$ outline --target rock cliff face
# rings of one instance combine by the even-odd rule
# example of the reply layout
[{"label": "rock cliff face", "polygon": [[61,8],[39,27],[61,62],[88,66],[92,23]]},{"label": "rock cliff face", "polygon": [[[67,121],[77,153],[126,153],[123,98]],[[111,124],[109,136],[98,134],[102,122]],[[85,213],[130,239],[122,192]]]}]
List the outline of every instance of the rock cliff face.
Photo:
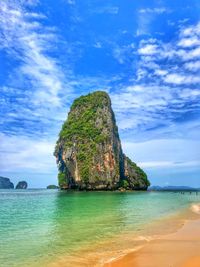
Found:
[{"label": "rock cliff face", "polygon": [[9,178],[1,177],[0,178],[0,189],[14,189],[14,185],[10,180]]},{"label": "rock cliff face", "polygon": [[17,184],[15,189],[27,189],[28,185],[26,181],[19,181],[21,182],[17,182],[19,183]]},{"label": "rock cliff face", "polygon": [[107,93],[98,91],[76,99],[72,105],[67,119],[63,125],[59,135],[54,154],[57,161],[59,171],[58,178],[59,186],[63,189],[67,189],[108,190],[114,190],[122,187],[132,189],[147,189],[149,182],[145,173],[139,167],[123,154],[120,140],[114,114],[111,105],[111,101]]}]

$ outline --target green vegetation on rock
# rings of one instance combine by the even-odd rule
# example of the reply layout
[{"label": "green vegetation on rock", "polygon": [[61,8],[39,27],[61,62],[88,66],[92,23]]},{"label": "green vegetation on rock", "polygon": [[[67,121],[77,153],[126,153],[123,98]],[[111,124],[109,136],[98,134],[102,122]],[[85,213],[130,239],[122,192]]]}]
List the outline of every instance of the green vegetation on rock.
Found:
[{"label": "green vegetation on rock", "polygon": [[[108,95],[104,92],[99,91],[94,94],[94,93],[83,96],[75,100],[69,112],[67,121],[63,125],[59,135],[59,140],[63,140],[64,144],[64,148],[66,149],[74,145],[76,152],[76,158],[79,168],[80,175],[85,184],[89,182],[90,170],[92,167],[92,161],[94,157],[97,152],[97,145],[106,142],[107,139],[109,139],[108,133],[104,132],[104,130],[107,126],[107,117],[106,119],[107,114],[102,112],[102,109],[110,105],[110,100]],[[64,175],[60,172],[58,176],[59,181],[59,185],[65,184]],[[98,113],[101,117],[100,125],[97,125],[96,119]],[[56,146],[56,151],[58,148]]]},{"label": "green vegetation on rock", "polygon": [[120,180],[119,185],[120,188],[128,189],[129,187],[129,182],[127,180],[123,179],[124,180]]},{"label": "green vegetation on rock", "polygon": [[[60,138],[62,138],[66,141],[66,145],[70,144],[71,145],[76,138],[80,141],[87,140],[87,145],[92,145],[93,149],[96,143],[106,140],[106,136],[102,132],[104,125],[101,127],[96,127],[95,122],[96,124],[96,114],[100,108],[109,104],[109,99],[106,93],[102,92],[98,92],[95,94],[89,94],[86,96],[82,96],[74,101],[73,105],[71,107],[70,112],[68,116],[68,120],[64,123],[62,129],[60,133]],[[104,122],[106,123],[106,119]]]},{"label": "green vegetation on rock", "polygon": [[58,189],[59,187],[55,185],[49,185],[48,184],[47,189]]},{"label": "green vegetation on rock", "polygon": [[66,180],[65,173],[59,172],[58,175],[58,183],[60,187],[68,186],[67,185]]},{"label": "green vegetation on rock", "polygon": [[[99,91],[82,96],[75,100],[72,105],[67,119],[62,126],[56,146],[54,154],[56,156],[59,170],[58,178],[59,186],[63,188],[96,189],[116,189],[120,186],[126,188],[133,188],[135,187],[145,189],[149,184],[146,174],[134,163],[123,155],[117,127],[114,114],[112,110],[111,103],[109,96],[106,92]],[[127,161],[126,168],[127,170],[124,169],[125,161]],[[125,172],[129,174],[126,178]]]},{"label": "green vegetation on rock", "polygon": [[147,186],[150,186],[150,183],[145,172],[138,166],[137,165],[137,164],[132,161],[131,160],[131,159],[126,156],[126,159],[129,166],[132,167],[132,168],[135,172],[139,179],[138,180],[140,183],[137,183],[136,186],[140,186],[141,181],[142,182]]}]

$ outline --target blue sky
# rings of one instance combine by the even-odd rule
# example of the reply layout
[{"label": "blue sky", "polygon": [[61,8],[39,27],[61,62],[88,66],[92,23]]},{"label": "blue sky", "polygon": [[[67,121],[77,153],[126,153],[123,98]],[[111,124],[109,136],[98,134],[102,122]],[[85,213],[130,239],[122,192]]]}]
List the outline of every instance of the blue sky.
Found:
[{"label": "blue sky", "polygon": [[53,153],[55,142],[61,126],[67,115],[70,105],[76,97],[97,90],[106,90],[110,95],[118,124],[124,152],[142,167],[144,167],[153,185],[185,185],[200,186],[200,137],[199,133],[200,121],[200,1],[196,0],[156,1],[140,0],[59,0],[55,1],[45,0],[0,0],[0,104],[0,174],[9,177],[15,182],[25,178],[31,187],[44,187],[48,184],[56,183],[57,170]]}]

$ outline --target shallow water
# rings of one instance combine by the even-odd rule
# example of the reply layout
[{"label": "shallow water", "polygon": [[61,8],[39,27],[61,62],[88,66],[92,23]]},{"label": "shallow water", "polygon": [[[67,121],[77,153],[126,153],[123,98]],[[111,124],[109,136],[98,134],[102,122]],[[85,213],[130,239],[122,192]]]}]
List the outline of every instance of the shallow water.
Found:
[{"label": "shallow water", "polygon": [[48,263],[65,256],[74,256],[79,255],[80,250],[87,247],[92,247],[117,236],[131,232],[138,233],[138,236],[142,234],[146,227],[154,221],[167,217],[187,208],[193,203],[200,202],[200,195],[185,193],[186,194],[157,192],[68,192],[53,190],[0,190],[0,266],[10,267],[15,266],[43,266]]}]

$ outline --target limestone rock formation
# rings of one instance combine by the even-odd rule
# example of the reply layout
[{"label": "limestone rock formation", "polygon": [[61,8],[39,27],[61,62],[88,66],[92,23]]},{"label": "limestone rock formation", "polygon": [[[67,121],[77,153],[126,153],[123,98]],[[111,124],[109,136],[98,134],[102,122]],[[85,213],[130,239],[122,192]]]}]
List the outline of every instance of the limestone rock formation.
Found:
[{"label": "limestone rock formation", "polygon": [[14,189],[14,185],[10,180],[9,178],[3,177],[0,176],[0,189]]},{"label": "limestone rock formation", "polygon": [[15,188],[16,189],[27,189],[28,185],[26,181],[22,181],[18,182],[18,183]]},{"label": "limestone rock formation", "polygon": [[142,189],[146,190],[149,184],[146,174],[139,167],[123,154],[120,140],[114,114],[111,105],[111,101],[107,92],[98,91],[87,95],[79,97],[72,105],[67,119],[64,123],[60,132],[58,140],[56,145],[54,154],[56,158],[59,171],[58,178],[59,185],[62,189],[113,190],[117,189],[121,187],[129,189]]}]

